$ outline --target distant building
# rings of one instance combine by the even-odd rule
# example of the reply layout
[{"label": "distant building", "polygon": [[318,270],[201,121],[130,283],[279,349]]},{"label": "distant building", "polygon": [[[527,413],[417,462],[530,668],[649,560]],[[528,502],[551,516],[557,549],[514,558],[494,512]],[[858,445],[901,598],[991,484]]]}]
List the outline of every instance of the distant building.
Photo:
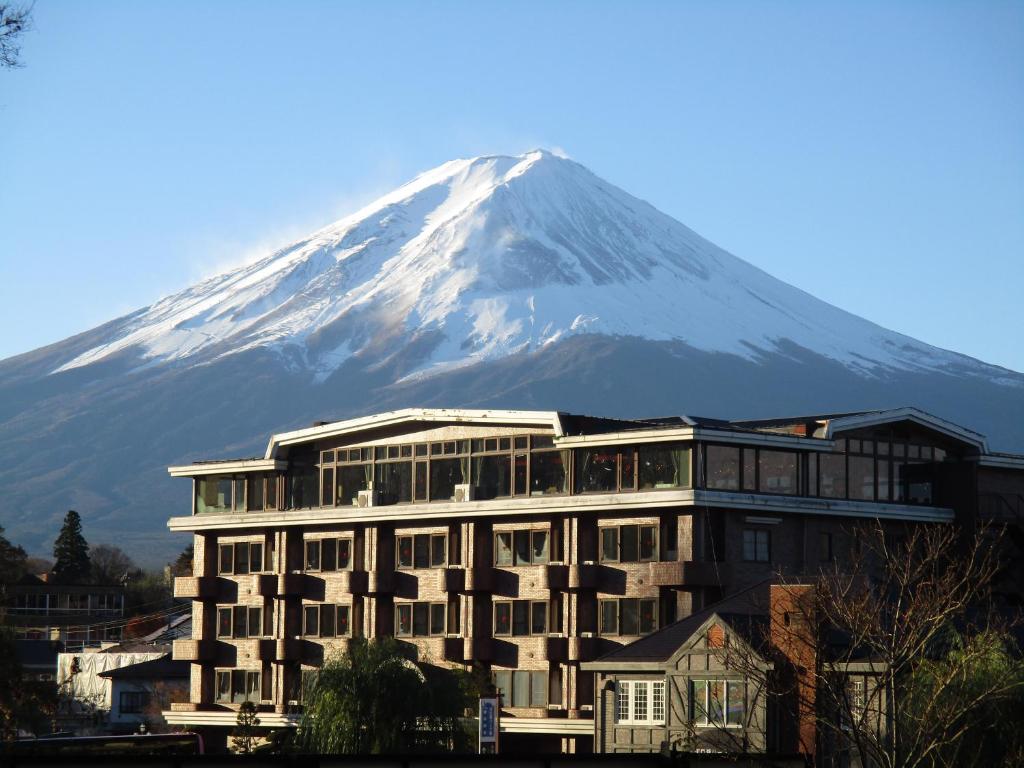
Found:
[{"label": "distant building", "polygon": [[17,639],[30,640],[61,641],[66,650],[81,650],[87,647],[98,647],[102,642],[118,642],[122,636],[125,588],[121,585],[66,585],[53,583],[30,575],[4,587],[6,614],[5,623],[12,628]]},{"label": "distant building", "polygon": [[[355,637],[396,636],[419,661],[454,667],[486,669],[503,694],[502,743],[503,751],[570,752],[612,751],[645,738],[608,729],[608,679],[617,684],[629,670],[598,666],[652,638],[702,631],[701,611],[770,577],[777,569],[809,574],[848,551],[850,522],[877,519],[889,527],[911,522],[968,527],[988,518],[1019,524],[1024,516],[1024,457],[991,452],[982,435],[912,408],[758,421],[729,421],[688,417],[631,421],[532,411],[408,409],[272,435],[264,457],[170,467],[171,475],[193,480],[189,514],[170,519],[170,528],[194,536],[194,576],[175,579],[175,595],[193,600],[192,638],[174,641],[174,658],[191,664],[190,695],[165,713],[169,723],[228,730],[242,701],[254,701],[264,726],[294,726],[301,714],[301,677]],[[649,659],[636,681],[667,679],[664,657]],[[742,633],[743,627],[719,615],[722,632]],[[652,713],[654,687],[644,691]],[[754,729],[751,744],[769,737]]]},{"label": "distant building", "polygon": [[173,661],[168,653],[158,658],[115,668],[99,673],[99,677],[110,682],[110,708],[107,722],[111,733],[136,733],[142,723],[146,724],[148,732],[155,732],[165,723],[161,712],[169,707],[171,702],[188,695],[190,671],[188,662]]}]

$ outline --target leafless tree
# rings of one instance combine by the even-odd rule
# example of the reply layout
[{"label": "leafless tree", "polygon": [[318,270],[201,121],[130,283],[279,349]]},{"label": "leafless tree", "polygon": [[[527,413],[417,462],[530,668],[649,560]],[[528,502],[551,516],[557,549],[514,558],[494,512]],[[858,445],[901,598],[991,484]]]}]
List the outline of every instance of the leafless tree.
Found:
[{"label": "leafless tree", "polygon": [[22,66],[19,58],[21,45],[20,39],[23,33],[31,28],[32,6],[0,2],[0,68],[16,68]]},{"label": "leafless tree", "polygon": [[139,569],[130,556],[118,547],[106,543],[90,547],[89,556],[93,578],[96,582],[109,584],[120,583],[137,574]]}]

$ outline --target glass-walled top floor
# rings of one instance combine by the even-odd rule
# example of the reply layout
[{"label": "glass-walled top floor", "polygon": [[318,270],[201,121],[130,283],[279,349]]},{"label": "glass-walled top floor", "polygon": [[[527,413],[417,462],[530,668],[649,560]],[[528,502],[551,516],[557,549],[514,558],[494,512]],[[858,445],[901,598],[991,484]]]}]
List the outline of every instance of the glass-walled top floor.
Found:
[{"label": "glass-walled top floor", "polygon": [[600,446],[568,449],[556,447],[550,436],[525,434],[420,443],[318,449],[312,446],[291,450],[288,472],[197,477],[194,508],[197,513],[357,506],[363,494],[373,506],[563,495],[626,493],[698,487],[710,490],[931,505],[937,466],[948,457],[944,448],[919,442],[857,439],[838,439],[831,453],[687,442]]}]

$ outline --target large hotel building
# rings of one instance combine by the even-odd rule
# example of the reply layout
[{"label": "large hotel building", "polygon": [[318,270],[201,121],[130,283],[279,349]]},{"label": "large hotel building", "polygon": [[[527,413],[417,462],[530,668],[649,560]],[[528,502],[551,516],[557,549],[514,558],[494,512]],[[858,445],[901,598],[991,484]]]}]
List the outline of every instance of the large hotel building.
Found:
[{"label": "large hotel building", "polygon": [[809,573],[842,554],[857,520],[972,525],[980,518],[1003,520],[1024,513],[1024,457],[990,452],[983,436],[913,408],[737,422],[686,417],[631,421],[532,411],[412,409],[324,424],[271,436],[264,458],[202,462],[169,468],[172,476],[192,479],[191,510],[169,521],[170,529],[194,535],[194,576],[175,579],[175,595],[193,600],[193,638],[174,642],[174,659],[191,662],[191,701],[175,703],[165,717],[174,724],[228,729],[242,701],[255,701],[263,726],[294,726],[301,714],[302,677],[355,637],[395,636],[420,660],[437,665],[487,669],[503,695],[502,740],[507,749],[582,752],[595,750],[595,675],[588,663],[784,570]]}]

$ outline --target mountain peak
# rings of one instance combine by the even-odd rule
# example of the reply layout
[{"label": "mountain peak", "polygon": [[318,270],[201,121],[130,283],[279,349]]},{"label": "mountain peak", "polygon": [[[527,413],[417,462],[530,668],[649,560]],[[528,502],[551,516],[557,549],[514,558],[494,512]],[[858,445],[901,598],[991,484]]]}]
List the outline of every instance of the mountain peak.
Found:
[{"label": "mountain peak", "polygon": [[350,358],[376,359],[403,355],[405,376],[422,376],[519,352],[537,350],[575,334],[589,333],[681,342],[693,348],[736,355],[750,360],[795,344],[868,374],[881,368],[938,369],[968,360],[888,331],[813,298],[720,249],[675,220],[593,174],[583,166],[548,150],[538,149],[516,156],[492,155],[449,161],[420,175],[362,209],[258,261],[204,281],[112,324],[103,341],[61,363],[58,372],[89,365],[114,355],[135,355],[138,365],[175,364],[194,365],[255,348],[274,350],[291,364],[324,379]]}]

